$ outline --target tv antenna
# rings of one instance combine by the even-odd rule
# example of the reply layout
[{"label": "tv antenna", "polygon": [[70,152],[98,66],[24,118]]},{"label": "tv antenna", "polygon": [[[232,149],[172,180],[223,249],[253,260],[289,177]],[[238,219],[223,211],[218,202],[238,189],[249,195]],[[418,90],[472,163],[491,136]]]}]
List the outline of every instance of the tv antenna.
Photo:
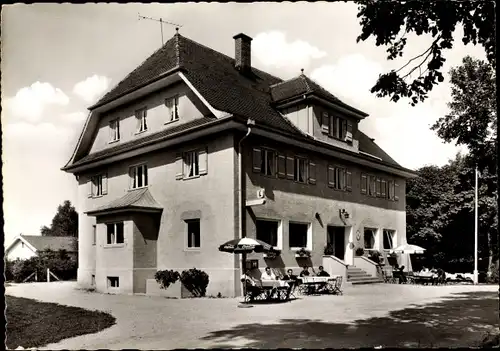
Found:
[{"label": "tv antenna", "polygon": [[139,20],[143,19],[155,21],[160,23],[161,32],[162,46],[164,45],[163,32],[163,26],[164,24],[176,26],[176,32],[178,32],[179,28],[183,26],[182,25],[166,21],[161,18],[158,19],[149,17],[143,16],[138,13],[138,18]]}]

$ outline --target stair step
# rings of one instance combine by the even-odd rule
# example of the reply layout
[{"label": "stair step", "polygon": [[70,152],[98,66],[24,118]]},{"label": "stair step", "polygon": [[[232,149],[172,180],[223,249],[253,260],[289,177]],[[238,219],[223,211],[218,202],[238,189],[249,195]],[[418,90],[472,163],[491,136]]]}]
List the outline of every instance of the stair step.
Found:
[{"label": "stair step", "polygon": [[383,283],[383,280],[376,278],[369,278],[371,279],[358,280],[354,281],[350,281],[353,285],[368,284]]}]

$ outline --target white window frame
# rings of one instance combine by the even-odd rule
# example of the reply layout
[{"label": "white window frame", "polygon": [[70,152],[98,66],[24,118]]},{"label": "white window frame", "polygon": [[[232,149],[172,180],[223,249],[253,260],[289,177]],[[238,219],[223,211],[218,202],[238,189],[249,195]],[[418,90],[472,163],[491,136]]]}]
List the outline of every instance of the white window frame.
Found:
[{"label": "white window frame", "polygon": [[[308,159],[304,157],[296,156],[295,155],[294,162],[294,166],[295,164],[294,171],[294,181],[299,183],[306,184],[308,181]],[[300,180],[299,177],[301,170],[300,164],[302,160],[303,162],[303,177],[303,181]]]},{"label": "white window frame", "polygon": [[[363,248],[366,250],[377,250],[377,236],[378,230],[377,228],[369,227],[364,227],[363,230]],[[365,233],[366,230],[370,230],[372,232],[373,238],[373,247],[371,248],[366,248],[365,245],[365,241],[364,237]]]},{"label": "white window frame", "polygon": [[[265,148],[261,148],[261,174],[267,176],[272,177],[276,177],[277,175],[277,152],[274,150]],[[271,161],[272,167],[271,173],[270,171],[269,166],[269,165],[269,161]]]},{"label": "white window frame", "polygon": [[[148,187],[149,181],[148,172],[148,168],[146,163],[135,165],[129,167],[129,171],[130,183],[129,190],[134,190],[143,188]],[[138,174],[139,174],[138,170],[139,168],[143,168],[142,175],[142,186],[133,186],[137,184],[138,184],[139,177]],[[130,177],[131,170],[133,170],[133,177]]]},{"label": "white window frame", "polygon": [[135,113],[136,118],[140,120],[140,122],[136,131],[136,134],[142,133],[147,131],[148,130],[147,121],[147,107],[143,107],[143,108],[136,110]]},{"label": "white window frame", "polygon": [[[108,289],[119,289],[120,287],[120,277],[118,276],[107,276],[107,285]],[[112,286],[112,281],[115,281],[116,278],[117,286]]]},{"label": "white window frame", "polygon": [[[201,225],[201,219],[199,218],[191,218],[193,219],[188,219],[184,220],[186,229],[185,244],[185,250],[188,251],[200,251],[202,247]],[[199,247],[193,246],[189,247],[189,234],[190,236],[189,229],[189,222],[198,222],[199,228],[199,237],[200,235],[199,242],[200,242]]]},{"label": "white window frame", "polygon": [[168,121],[165,123],[169,123],[174,122],[179,120],[179,97],[180,96],[176,95],[165,99],[165,105],[167,108]]},{"label": "white window frame", "polygon": [[[125,244],[125,224],[122,220],[121,222],[109,222],[105,224],[106,226],[106,246],[111,247],[124,246]],[[119,243],[117,241],[117,225],[118,225],[121,224],[123,228],[123,242]],[[114,232],[113,233],[113,237],[114,239],[112,243],[108,243],[108,226],[111,226],[109,225],[113,225]]]},{"label": "white window frame", "polygon": [[257,221],[262,221],[273,222],[278,223],[277,232],[277,246],[274,247],[282,251],[283,247],[283,221],[278,219],[266,218],[265,218],[260,217],[256,218],[255,228],[256,232],[255,233],[257,239]]},{"label": "white window frame", "polygon": [[109,143],[111,143],[116,142],[120,140],[120,127],[119,118],[117,118],[109,122],[110,134],[110,138]]},{"label": "white window frame", "polygon": [[[188,179],[195,178],[200,176],[199,150],[191,150],[183,153],[183,166],[184,168],[183,173],[185,174],[184,179]],[[193,172],[194,173],[190,174],[192,170]]]},{"label": "white window frame", "polygon": [[[383,229],[382,232],[383,237],[382,240],[382,247],[384,250],[384,251],[388,252],[393,249],[397,247],[397,234],[396,230],[390,229]],[[388,232],[389,232],[392,238],[392,247],[388,249],[384,248],[384,241],[383,241],[387,231]]]},{"label": "white window frame", "polygon": [[102,174],[98,174],[91,177],[92,189],[92,197],[99,197],[103,196],[103,176]]},{"label": "white window frame", "polygon": [[[288,232],[288,239],[290,239],[290,228],[290,224],[300,224],[307,225],[307,238],[306,247],[305,247],[308,251],[312,251],[312,223],[308,222],[293,221],[289,221],[288,224],[289,225]],[[291,247],[290,244],[290,240],[289,241],[289,246],[290,250],[295,252],[300,250],[303,248],[301,247]]]}]

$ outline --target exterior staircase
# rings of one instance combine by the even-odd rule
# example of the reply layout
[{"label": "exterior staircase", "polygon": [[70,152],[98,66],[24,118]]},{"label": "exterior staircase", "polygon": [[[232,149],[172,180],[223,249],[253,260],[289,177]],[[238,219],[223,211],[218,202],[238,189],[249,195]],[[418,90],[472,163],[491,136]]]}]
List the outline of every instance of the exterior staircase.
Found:
[{"label": "exterior staircase", "polygon": [[347,282],[349,282],[353,284],[354,285],[360,284],[364,284],[383,283],[383,280],[377,277],[373,277],[365,272],[365,271],[361,269],[354,266],[348,266],[347,269]]}]

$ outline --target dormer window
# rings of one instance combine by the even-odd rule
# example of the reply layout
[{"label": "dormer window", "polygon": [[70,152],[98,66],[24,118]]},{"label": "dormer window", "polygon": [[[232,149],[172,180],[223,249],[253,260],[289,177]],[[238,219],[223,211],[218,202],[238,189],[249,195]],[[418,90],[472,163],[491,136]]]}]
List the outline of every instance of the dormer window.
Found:
[{"label": "dormer window", "polygon": [[167,112],[168,120],[167,122],[171,122],[176,121],[179,119],[178,108],[178,96],[174,96],[165,100],[165,104],[167,108]]},{"label": "dormer window", "polygon": [[352,123],[348,120],[344,118],[335,116],[324,112],[322,118],[322,124],[321,129],[323,133],[328,135],[333,138],[348,142],[352,142],[353,137],[352,132]]},{"label": "dormer window", "polygon": [[114,119],[116,120],[111,121],[109,125],[110,129],[110,142],[118,141],[120,138],[119,119]]},{"label": "dormer window", "polygon": [[147,119],[146,121],[147,113],[147,109],[145,106],[144,108],[137,110],[135,113],[137,121],[137,131],[135,132],[140,133],[146,131],[147,131]]}]

